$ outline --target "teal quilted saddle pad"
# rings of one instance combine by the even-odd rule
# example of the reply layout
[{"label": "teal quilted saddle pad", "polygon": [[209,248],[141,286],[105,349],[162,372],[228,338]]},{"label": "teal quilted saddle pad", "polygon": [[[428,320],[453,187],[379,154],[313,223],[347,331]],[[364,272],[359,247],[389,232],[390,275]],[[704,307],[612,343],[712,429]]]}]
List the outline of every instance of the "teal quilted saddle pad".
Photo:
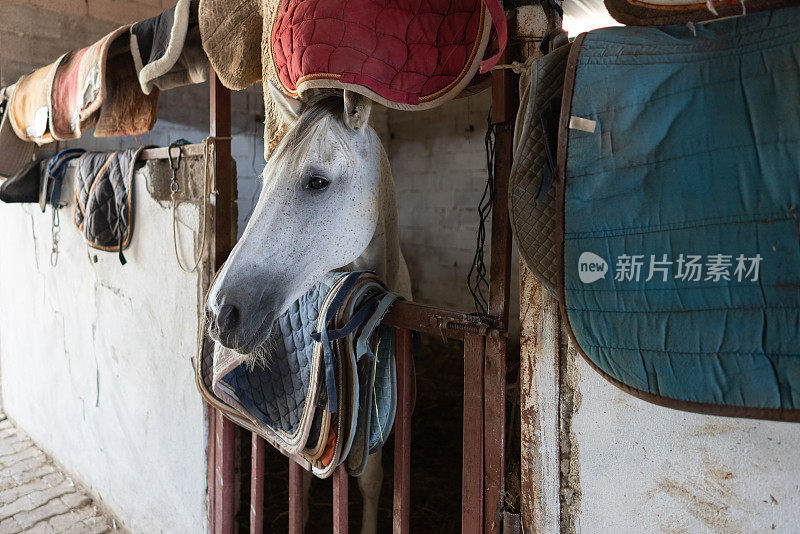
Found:
[{"label": "teal quilted saddle pad", "polygon": [[559,271],[560,306],[572,338],[589,362],[613,383],[646,400],[681,409],[717,414],[800,421],[800,76],[800,8],[788,8],[704,25],[606,28],[580,35],[573,46],[568,63],[560,122],[557,189],[558,222],[556,231],[563,263]]}]

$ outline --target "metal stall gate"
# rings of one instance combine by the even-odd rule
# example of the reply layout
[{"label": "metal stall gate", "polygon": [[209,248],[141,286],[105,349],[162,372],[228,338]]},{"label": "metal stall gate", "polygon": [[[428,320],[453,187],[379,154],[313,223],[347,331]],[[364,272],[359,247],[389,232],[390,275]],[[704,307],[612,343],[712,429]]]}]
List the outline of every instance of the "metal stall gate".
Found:
[{"label": "metal stall gate", "polygon": [[[453,340],[463,341],[464,350],[462,488],[462,533],[501,532],[501,513],[505,488],[506,358],[511,272],[511,232],[508,217],[508,181],[512,160],[513,129],[517,106],[516,79],[507,68],[492,71],[492,122],[495,129],[494,186],[491,234],[491,257],[488,320],[466,313],[405,302],[395,303],[383,322],[397,328],[398,407],[395,422],[393,514],[393,532],[406,534],[410,531],[411,411],[412,331],[441,335]],[[217,139],[216,178],[218,194],[214,215],[213,265],[219,269],[236,241],[232,208],[236,195],[230,167],[230,95],[212,72],[210,79],[210,132]],[[210,532],[228,534],[234,532],[234,473],[235,425],[217,410],[209,406],[208,478]],[[265,440],[252,433],[252,460],[250,482],[250,533],[263,533]],[[348,532],[348,476],[343,464],[333,475],[333,521],[335,534]],[[289,532],[300,534],[303,528],[303,501],[302,468],[290,460],[289,475]],[[509,29],[515,28],[511,19]]]}]

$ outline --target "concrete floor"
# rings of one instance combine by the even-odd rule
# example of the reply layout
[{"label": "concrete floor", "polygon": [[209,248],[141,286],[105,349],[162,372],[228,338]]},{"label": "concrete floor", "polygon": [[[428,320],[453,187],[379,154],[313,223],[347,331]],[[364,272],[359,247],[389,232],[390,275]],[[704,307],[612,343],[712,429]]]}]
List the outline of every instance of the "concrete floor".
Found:
[{"label": "concrete floor", "polygon": [[116,523],[93,502],[91,497],[55,466],[53,462],[37,447],[25,433],[17,429],[0,410],[0,534],[33,533],[51,534],[56,533],[83,534],[94,534],[116,531]]}]

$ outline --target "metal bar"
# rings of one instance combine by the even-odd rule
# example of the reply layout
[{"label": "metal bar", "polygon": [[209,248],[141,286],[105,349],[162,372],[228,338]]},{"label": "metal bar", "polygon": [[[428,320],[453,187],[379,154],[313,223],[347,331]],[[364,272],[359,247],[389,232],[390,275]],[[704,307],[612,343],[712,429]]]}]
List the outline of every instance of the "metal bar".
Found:
[{"label": "metal bar", "polygon": [[215,453],[216,449],[215,445],[216,441],[216,409],[207,404],[208,431],[207,472],[207,487],[209,503],[208,506],[209,528],[209,532],[216,533],[215,525],[216,511],[216,493],[215,489],[216,465]]},{"label": "metal bar", "polygon": [[483,373],[485,337],[469,334],[464,339],[464,382],[462,442],[462,534],[476,534],[482,532],[483,526],[483,477],[484,445],[483,420],[484,400],[483,389],[484,385]]},{"label": "metal bar", "polygon": [[289,534],[303,534],[303,501],[304,497],[303,486],[303,468],[296,462],[290,459],[289,462]]},{"label": "metal bar", "polygon": [[265,441],[253,432],[252,436],[251,453],[250,501],[250,534],[263,534],[264,508],[264,480],[265,458],[266,454],[265,445]]},{"label": "metal bar", "polygon": [[235,476],[234,467],[234,457],[235,441],[234,437],[235,425],[223,415],[221,411],[216,411],[216,429],[215,458],[216,462],[215,479],[215,516],[215,534],[232,534],[234,530],[235,505],[234,498],[234,480]]},{"label": "metal bar", "polygon": [[[143,150],[139,159],[144,160],[149,160],[168,159],[168,147],[160,147],[156,148],[151,148]],[[198,157],[203,156],[204,150],[204,143],[194,143],[196,144],[181,145],[181,157]],[[173,156],[178,151],[173,148]]]},{"label": "metal bar", "polygon": [[[235,505],[234,498],[234,474],[235,425],[216,410],[214,449],[213,454],[215,468],[214,487],[214,533],[219,534],[232,534],[234,530]],[[230,139],[217,142],[217,156],[215,170],[215,181],[218,192],[218,199],[214,212],[214,248],[213,253],[215,269],[219,269],[224,262],[232,248],[235,235],[235,224],[232,220],[232,203],[235,199],[230,154]],[[213,70],[210,68],[210,134],[216,137],[230,137],[231,111],[229,90],[223,87]]]},{"label": "metal bar", "polygon": [[348,475],[345,464],[341,464],[335,469],[333,477],[333,534],[348,534],[348,504],[349,500],[348,491]]},{"label": "metal bar", "polygon": [[466,333],[490,336],[499,336],[506,335],[491,324],[465,312],[443,309],[409,302],[401,301],[392,305],[382,322],[400,328],[437,335],[443,335],[449,339],[462,340]]},{"label": "metal bar", "polygon": [[[508,214],[508,182],[513,159],[513,135],[515,115],[518,105],[517,84],[509,68],[492,71],[492,110],[496,133],[494,169],[494,199],[492,211],[489,313],[496,319],[503,330],[507,329],[509,310],[511,279],[511,260],[512,238],[510,222]],[[508,49],[499,61],[506,62],[511,60]],[[515,28],[513,21],[509,21],[509,28]]]},{"label": "metal bar", "polygon": [[231,153],[231,118],[230,91],[222,85],[212,69],[210,79],[210,101],[211,111],[210,132],[212,137],[218,138],[216,144],[216,156],[215,181],[217,192],[217,199],[214,213],[215,233],[214,246],[216,269],[219,269],[227,258],[236,240],[236,220],[233,216],[233,207],[236,200],[236,185],[232,176]]},{"label": "metal bar", "polygon": [[410,530],[410,511],[411,501],[410,492],[411,440],[411,413],[413,400],[412,395],[412,375],[413,357],[411,349],[411,331],[401,327],[397,332],[396,356],[398,397],[395,425],[394,491],[393,500],[393,534],[408,534]]},{"label": "metal bar", "polygon": [[[512,237],[508,211],[508,185],[513,155],[513,138],[514,122],[518,106],[517,83],[512,73],[507,68],[492,72],[492,106],[495,129],[494,189],[492,219],[489,312],[504,331],[508,328],[511,279],[511,261]],[[503,502],[505,491],[506,371],[506,338],[499,337],[486,339],[484,375],[484,497],[484,533],[501,533]],[[500,61],[507,64],[513,57],[513,52],[507,48]],[[516,27],[516,21],[512,12],[508,26],[511,30]]]},{"label": "metal bar", "polygon": [[501,521],[505,488],[505,459],[506,379],[506,338],[486,339],[486,346],[484,376],[484,452],[484,514],[485,522],[484,533],[501,533]]}]

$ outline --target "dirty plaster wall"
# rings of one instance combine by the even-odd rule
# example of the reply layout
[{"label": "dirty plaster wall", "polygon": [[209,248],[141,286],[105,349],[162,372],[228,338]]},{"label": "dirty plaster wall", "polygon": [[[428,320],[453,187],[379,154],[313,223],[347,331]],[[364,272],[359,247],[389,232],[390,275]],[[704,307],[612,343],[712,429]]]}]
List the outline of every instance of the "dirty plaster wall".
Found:
[{"label": "dirty plaster wall", "polygon": [[[124,252],[128,263],[122,267],[116,254],[89,250],[72,222],[72,203],[60,211],[61,229],[57,266],[51,266],[51,210],[43,215],[36,205],[0,205],[0,362],[4,411],[67,470],[89,486],[131,532],[203,532],[206,524],[206,411],[194,384],[192,360],[196,352],[197,320],[201,299],[199,274],[185,274],[176,266],[171,235],[172,217],[168,202],[157,202],[149,195],[147,185],[155,180],[152,163],[135,177],[135,228],[130,247]],[[186,203],[178,211],[184,258],[192,254],[191,244],[199,224],[199,208]],[[160,180],[169,180],[165,162],[161,162]],[[72,179],[65,182],[65,191],[72,191]]]},{"label": "dirty plaster wall", "polygon": [[699,415],[657,406],[628,395],[602,378],[574,349],[560,323],[556,301],[545,292],[527,269],[523,269],[522,283],[523,469],[523,520],[526,532],[541,534],[613,532],[622,534],[718,532],[733,533],[768,532],[795,533],[800,526],[800,425],[796,424]]},{"label": "dirty plaster wall", "polygon": [[[0,373],[2,400],[5,412],[60,464],[101,498],[131,532],[203,532],[206,524],[206,419],[204,406],[194,384],[191,360],[196,353],[197,317],[201,295],[198,275],[185,275],[176,264],[172,247],[172,218],[166,203],[154,201],[143,187],[145,177],[138,183],[135,231],[123,268],[113,254],[97,253],[98,263],[90,262],[85,245],[72,224],[72,206],[61,211],[61,251],[57,267],[50,268],[50,211],[43,215],[35,206],[0,205]],[[35,68],[52,62],[63,52],[88,45],[120,25],[149,17],[174,4],[174,0],[69,0],[45,1],[0,0],[0,85],[8,85]],[[208,135],[208,83],[161,93],[156,128],[143,136],[100,139],[88,134],[78,141],[47,145],[44,154],[75,146],[93,150],[113,150],[144,145],[164,146],[181,137],[197,143]],[[260,85],[232,95],[232,151],[239,172],[240,226],[245,221],[263,154],[261,128],[262,103]],[[197,233],[198,207],[187,204],[179,209],[184,263],[191,263],[191,236]]]},{"label": "dirty plaster wall", "polygon": [[574,350],[569,357],[575,364],[570,381],[574,385],[579,402],[573,408],[570,431],[579,472],[579,479],[565,485],[567,489],[580,494],[580,506],[573,514],[576,530],[582,532],[715,532],[738,533],[761,532],[799,532],[800,520],[800,425],[690,414],[652,405],[626,394],[600,377]]}]

